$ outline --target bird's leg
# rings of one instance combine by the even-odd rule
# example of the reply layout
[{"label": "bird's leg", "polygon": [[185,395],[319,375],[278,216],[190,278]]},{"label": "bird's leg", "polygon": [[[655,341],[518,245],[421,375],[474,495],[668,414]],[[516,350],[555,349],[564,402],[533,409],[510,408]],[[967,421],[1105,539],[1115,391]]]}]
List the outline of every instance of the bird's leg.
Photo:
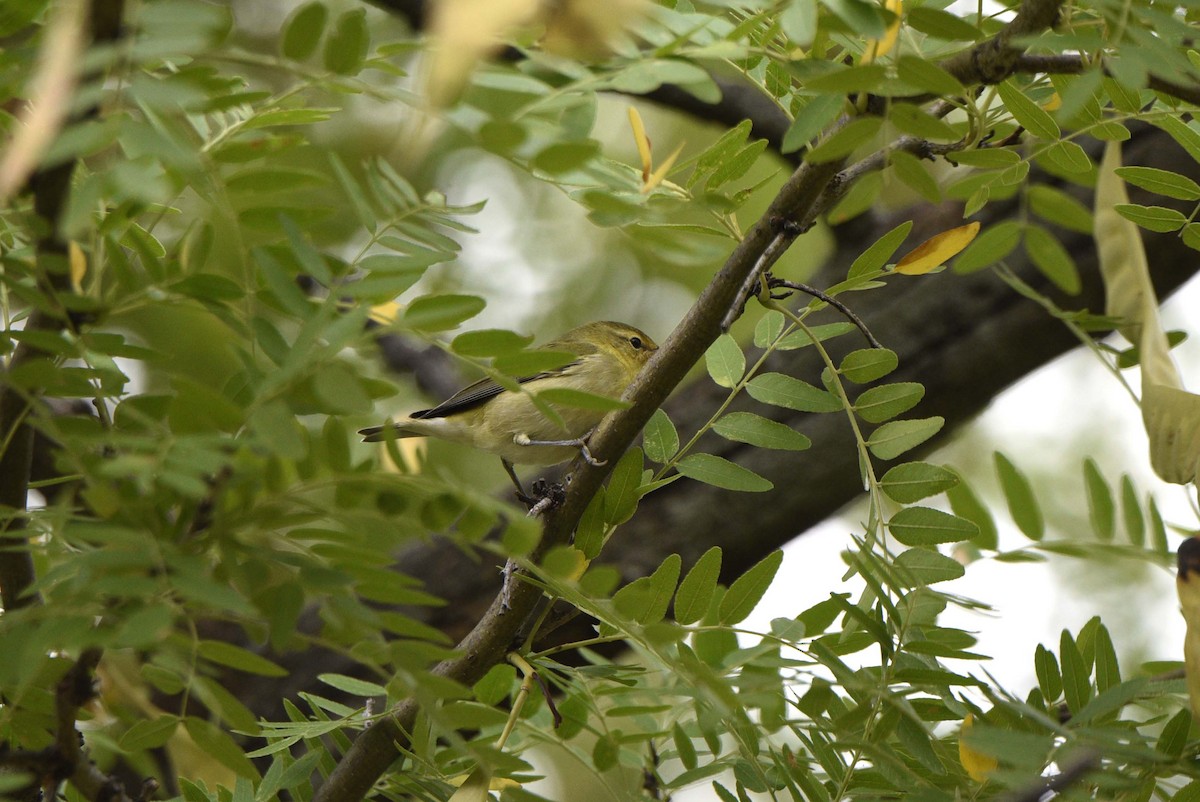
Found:
[{"label": "bird's leg", "polygon": [[535,502],[535,498],[526,493],[515,471],[514,464],[502,457],[501,460],[504,468],[515,486],[517,499],[528,507],[532,507]]},{"label": "bird's leg", "polygon": [[606,465],[606,461],[597,460],[591,453],[587,443],[588,438],[593,432],[589,431],[584,437],[558,440],[533,440],[523,433],[516,434],[513,438],[514,443],[521,446],[565,446],[578,448],[581,454],[589,465],[596,466]]}]

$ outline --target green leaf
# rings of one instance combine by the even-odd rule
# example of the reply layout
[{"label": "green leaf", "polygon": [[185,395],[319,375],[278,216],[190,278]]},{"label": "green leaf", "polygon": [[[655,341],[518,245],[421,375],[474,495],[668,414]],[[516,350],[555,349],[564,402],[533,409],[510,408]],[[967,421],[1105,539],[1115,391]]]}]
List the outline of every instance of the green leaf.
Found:
[{"label": "green leaf", "polygon": [[905,185],[917,193],[924,199],[932,203],[940,203],[943,198],[941,189],[937,180],[932,174],[929,166],[922,160],[904,151],[896,151],[891,156],[891,166],[896,176]]},{"label": "green leaf", "polygon": [[881,423],[909,410],[922,400],[925,392],[923,385],[911,382],[884,385],[868,389],[859,395],[854,404],[854,409],[862,419],[870,423]]},{"label": "green leaf", "polygon": [[[909,462],[895,466],[887,471],[882,478],[880,484],[883,492],[895,501],[904,504],[912,503],[948,490],[959,484],[959,478],[955,473],[943,467],[923,462]],[[978,525],[974,527],[978,535]]]},{"label": "green leaf", "polygon": [[636,510],[639,498],[644,463],[641,449],[635,447],[626,452],[621,458],[614,469],[606,489],[604,508],[605,518],[610,525],[616,526],[628,520]]},{"label": "green leaf", "polygon": [[782,334],[785,323],[784,315],[776,310],[768,310],[758,321],[755,328],[754,343],[757,347],[765,349],[777,340]]},{"label": "green leaf", "polygon": [[885,23],[878,6],[861,0],[822,0],[822,4],[831,11],[859,36],[881,37],[885,31]]},{"label": "green leaf", "polygon": [[1075,296],[1081,289],[1081,280],[1074,259],[1061,243],[1047,230],[1036,224],[1029,224],[1025,232],[1025,248],[1031,260],[1040,271],[1064,292]]},{"label": "green leaf", "polygon": [[674,609],[675,619],[678,623],[686,625],[700,621],[708,611],[716,589],[716,584],[719,577],[722,555],[721,547],[713,546],[707,550],[691,568],[680,584],[676,595]]},{"label": "green leaf", "polygon": [[1093,232],[1093,216],[1089,209],[1073,197],[1054,187],[1042,184],[1035,184],[1026,191],[1030,209],[1036,214],[1049,221],[1068,229],[1088,234]]},{"label": "green leaf", "polygon": [[749,412],[731,412],[719,419],[713,426],[714,431],[726,439],[765,448],[798,451],[808,449],[811,445],[809,438],[786,425]]},{"label": "green leaf", "polygon": [[1005,106],[1021,126],[1039,138],[1050,141],[1058,141],[1061,136],[1061,130],[1050,114],[1025,95],[1011,78],[995,86]]},{"label": "green leaf", "polygon": [[1006,221],[988,227],[979,234],[956,259],[953,266],[954,271],[961,274],[969,273],[996,263],[1007,257],[1016,247],[1020,241],[1023,228],[1020,223]]},{"label": "green leaf", "polygon": [[1111,489],[1101,473],[1095,461],[1090,457],[1084,460],[1083,472],[1090,519],[1093,529],[1100,540],[1111,541],[1115,533],[1115,504]]},{"label": "green leaf", "polygon": [[908,219],[885,234],[863,252],[852,264],[848,272],[848,278],[854,278],[866,274],[873,273],[883,268],[891,257],[907,237],[913,225],[912,221]]},{"label": "green leaf", "polygon": [[883,424],[873,432],[867,443],[872,453],[879,459],[892,459],[921,444],[941,430],[945,422],[941,415],[922,419],[893,421]]},{"label": "green leaf", "polygon": [[1095,166],[1090,158],[1080,145],[1070,140],[1064,140],[1056,143],[1041,154],[1041,158],[1064,172],[1072,174],[1088,173],[1093,171]]},{"label": "green leaf", "polygon": [[908,587],[918,587],[961,578],[965,573],[965,568],[957,561],[934,550],[922,547],[915,547],[907,550],[898,555],[895,561],[900,576]]},{"label": "green leaf", "polygon": [[284,24],[284,30],[281,42],[281,51],[286,58],[298,61],[304,60],[314,53],[322,35],[328,18],[328,8],[321,2],[309,2],[295,9]]},{"label": "green leaf", "polygon": [[1064,629],[1061,636],[1059,652],[1061,663],[1064,697],[1070,711],[1076,713],[1082,710],[1093,694],[1086,665],[1074,639],[1070,635],[1068,631]]},{"label": "green leaf", "polygon": [[783,560],[783,551],[777,550],[768,555],[733,582],[721,600],[718,616],[719,623],[726,626],[735,625],[748,617],[766,592],[774,578]]},{"label": "green leaf", "polygon": [[1153,232],[1162,233],[1176,231],[1187,222],[1187,218],[1180,211],[1160,206],[1146,206],[1135,204],[1115,204],[1114,208],[1120,215],[1133,222],[1140,227]]},{"label": "green leaf", "polygon": [[1098,692],[1102,693],[1120,684],[1121,678],[1118,658],[1110,635],[1106,627],[1102,625],[1097,630],[1095,640],[1095,666],[1096,688]]},{"label": "green leaf", "polygon": [[746,492],[764,492],[773,489],[773,485],[770,481],[747,469],[718,456],[707,454],[692,454],[680,461],[677,466],[679,473],[688,477],[723,489]]},{"label": "green leaf", "polygon": [[461,355],[471,357],[493,357],[518,351],[529,345],[534,340],[532,336],[519,335],[511,331],[499,329],[483,329],[463,333],[455,337],[451,344],[452,350]]},{"label": "green leaf", "polygon": [[1122,517],[1125,530],[1131,544],[1141,547],[1145,542],[1145,519],[1131,478],[1127,474],[1122,476],[1121,485],[1121,505]]},{"label": "green leaf", "polygon": [[672,728],[672,741],[676,751],[676,755],[682,765],[688,770],[696,769],[698,762],[698,756],[691,739],[687,736],[679,722],[675,722]]},{"label": "green leaf", "polygon": [[1186,707],[1174,714],[1163,728],[1155,745],[1156,751],[1172,758],[1177,758],[1181,756],[1188,742],[1188,737],[1192,724],[1192,715],[1190,710]]},{"label": "green leaf", "polygon": [[215,760],[241,777],[255,780],[259,778],[258,772],[242,750],[233,740],[231,736],[209,721],[190,716],[183,721],[188,734],[203,754]]},{"label": "green leaf", "polygon": [[550,145],[539,152],[533,159],[533,164],[537,169],[553,175],[563,174],[582,167],[596,157],[600,150],[598,141],[588,139],[584,141],[558,143]]},{"label": "green leaf", "polygon": [[860,64],[858,65],[836,69],[805,81],[805,89],[820,94],[831,93],[838,97],[857,92],[870,92],[879,86],[887,77],[885,68],[879,64]]},{"label": "green leaf", "polygon": [[670,419],[662,409],[658,409],[654,413],[644,429],[643,438],[643,447],[646,457],[652,461],[663,465],[674,456],[679,449],[679,439],[677,431]]},{"label": "green leaf", "polygon": [[627,409],[631,405],[623,400],[565,387],[559,387],[538,391],[536,395],[538,399],[554,405],[605,412]]},{"label": "green leaf", "polygon": [[850,381],[861,384],[872,382],[892,372],[898,365],[898,357],[895,352],[885,348],[872,348],[853,351],[844,357],[838,370]]},{"label": "green leaf", "polygon": [[789,409],[805,412],[831,412],[841,409],[841,402],[830,393],[793,377],[778,373],[766,373],[756,376],[747,383],[746,390],[751,397],[760,402]]},{"label": "green leaf", "polygon": [[[794,152],[806,146],[831,123],[839,116],[845,104],[844,96],[834,93],[819,95],[810,100],[807,105],[798,111],[795,119],[784,136],[780,151],[785,154]],[[793,3],[788,7],[797,7],[810,5],[806,3]]]},{"label": "green leaf", "polygon": [[1044,698],[1047,702],[1052,704],[1057,701],[1062,691],[1062,680],[1057,660],[1052,653],[1039,643],[1035,651],[1035,672],[1038,679],[1038,684]]},{"label": "green leaf", "polygon": [[895,514],[889,522],[888,527],[891,534],[897,541],[906,546],[921,546],[970,540],[977,536],[979,531],[975,524],[963,518],[936,509],[924,507],[906,507]]},{"label": "green leaf", "polygon": [[146,719],[138,720],[121,735],[119,742],[122,749],[131,752],[137,752],[157,748],[166,744],[175,732],[180,721],[178,716],[164,714],[152,719]]},{"label": "green leaf", "polygon": [[746,364],[744,354],[730,334],[722,334],[713,343],[705,353],[706,365],[710,376],[717,385],[728,388],[733,388],[739,383],[745,372]]},{"label": "green leaf", "polygon": [[447,294],[443,295],[426,295],[414,299],[405,310],[403,321],[404,325],[417,330],[428,331],[439,331],[451,329],[482,312],[487,305],[483,298],[471,295]]},{"label": "green leaf", "polygon": [[387,696],[387,689],[376,683],[336,673],[326,673],[318,675],[317,679],[323,683],[353,696],[362,697],[372,697]]},{"label": "green leaf", "polygon": [[670,554],[650,576],[638,578],[618,591],[613,597],[613,604],[619,613],[644,625],[653,624],[663,619],[674,595],[681,568],[681,559],[678,554]]},{"label": "green leaf", "polygon": [[980,529],[980,535],[975,540],[975,545],[981,548],[994,549],[998,548],[998,532],[990,510],[978,497],[957,470],[958,483],[946,492],[952,511],[957,515],[972,521]]},{"label": "green leaf", "polygon": [[367,25],[365,10],[360,8],[345,12],[339,16],[336,27],[326,41],[323,56],[325,67],[332,72],[342,75],[356,74],[361,68],[368,52],[370,41],[370,32]]},{"label": "green leaf", "polygon": [[1152,548],[1158,553],[1164,555],[1168,554],[1169,549],[1165,524],[1155,499],[1151,496],[1148,500]]},{"label": "green leaf", "polygon": [[1128,183],[1155,193],[1176,199],[1192,201],[1200,199],[1200,184],[1189,178],[1170,171],[1145,167],[1119,167],[1114,172]]},{"label": "green leaf", "polygon": [[906,10],[905,20],[909,26],[929,36],[948,41],[976,41],[982,34],[978,28],[960,17],[943,10],[928,6],[916,6]]},{"label": "green leaf", "polygon": [[270,660],[236,645],[222,641],[210,640],[200,640],[197,645],[198,653],[204,658],[214,663],[252,674],[274,677],[287,676],[288,670]]},{"label": "green leaf", "polygon": [[883,121],[880,117],[861,117],[851,121],[814,147],[805,158],[806,162],[816,164],[833,161],[850,155],[855,149],[871,140],[878,133]]},{"label": "green leaf", "polygon": [[[901,81],[914,87],[939,95],[961,96],[965,93],[965,89],[960,81],[936,63],[912,54],[900,55],[897,64],[898,77]],[[923,11],[928,9],[915,8],[910,10],[910,14],[915,11]]]},{"label": "green leaf", "polygon": [[997,474],[1011,514],[1019,529],[1031,540],[1040,541],[1044,536],[1044,520],[1029,480],[1006,456],[999,452],[994,452],[994,458]]},{"label": "green leaf", "polygon": [[768,144],[767,140],[756,140],[749,143],[739,150],[729,159],[719,163],[705,185],[708,190],[715,190],[725,184],[738,179],[745,175],[757,162],[762,153],[766,150]]}]

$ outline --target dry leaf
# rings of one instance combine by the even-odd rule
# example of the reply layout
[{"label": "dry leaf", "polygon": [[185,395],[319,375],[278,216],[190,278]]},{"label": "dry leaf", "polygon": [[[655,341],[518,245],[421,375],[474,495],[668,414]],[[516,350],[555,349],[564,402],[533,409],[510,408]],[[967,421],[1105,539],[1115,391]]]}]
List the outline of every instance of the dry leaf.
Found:
[{"label": "dry leaf", "polygon": [[994,757],[985,754],[968,745],[964,737],[973,726],[973,715],[969,713],[964,717],[959,736],[959,751],[960,763],[973,780],[981,783],[986,782],[991,772],[997,768],[998,762]]},{"label": "dry leaf", "polygon": [[894,271],[907,275],[920,275],[928,273],[945,263],[964,249],[975,237],[980,229],[980,223],[977,221],[943,232],[930,238],[904,256],[895,266]]},{"label": "dry leaf", "polygon": [[477,63],[497,51],[516,28],[533,21],[541,4],[536,0],[437,0],[432,7],[430,33],[433,44],[426,77],[426,94],[434,108],[449,106],[458,99]]},{"label": "dry leaf", "polygon": [[680,143],[662,164],[647,177],[645,179],[641,193],[648,193],[656,187],[661,184],[683,150],[685,143]]},{"label": "dry leaf", "polygon": [[1124,182],[1114,171],[1121,166],[1119,142],[1108,142],[1100,170],[1096,189],[1095,236],[1101,271],[1106,290],[1106,314],[1123,319],[1119,329],[1122,335],[1138,348],[1142,378],[1142,414],[1149,441],[1151,464],[1157,474],[1167,482],[1186,484],[1195,480],[1200,459],[1200,396],[1184,391],[1179,372],[1170,355],[1168,342],[1159,317],[1158,300],[1151,281],[1140,231],[1136,225],[1116,212],[1115,206],[1129,202]]}]

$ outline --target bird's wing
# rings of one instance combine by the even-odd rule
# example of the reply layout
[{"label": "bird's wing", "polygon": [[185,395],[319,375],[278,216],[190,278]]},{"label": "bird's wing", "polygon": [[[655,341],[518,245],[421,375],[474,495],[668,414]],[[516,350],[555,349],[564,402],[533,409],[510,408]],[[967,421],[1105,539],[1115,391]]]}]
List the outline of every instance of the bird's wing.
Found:
[{"label": "bird's wing", "polygon": [[[419,419],[441,418],[475,408],[504,392],[504,388],[490,378],[483,378],[457,392],[449,398],[432,408],[411,413],[409,417]],[[529,376],[517,378],[517,382],[521,384],[548,377],[559,375],[579,364],[578,360],[551,371],[544,371]]]}]

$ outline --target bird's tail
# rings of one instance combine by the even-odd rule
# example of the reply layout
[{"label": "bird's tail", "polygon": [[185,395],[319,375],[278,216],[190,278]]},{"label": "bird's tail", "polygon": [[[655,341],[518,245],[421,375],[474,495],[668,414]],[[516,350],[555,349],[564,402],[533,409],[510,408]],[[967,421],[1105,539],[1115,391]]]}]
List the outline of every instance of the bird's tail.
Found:
[{"label": "bird's tail", "polygon": [[363,436],[363,442],[383,442],[390,439],[401,439],[409,437],[421,436],[421,434],[410,430],[398,423],[393,423],[380,426],[374,426],[361,429],[357,433]]}]

